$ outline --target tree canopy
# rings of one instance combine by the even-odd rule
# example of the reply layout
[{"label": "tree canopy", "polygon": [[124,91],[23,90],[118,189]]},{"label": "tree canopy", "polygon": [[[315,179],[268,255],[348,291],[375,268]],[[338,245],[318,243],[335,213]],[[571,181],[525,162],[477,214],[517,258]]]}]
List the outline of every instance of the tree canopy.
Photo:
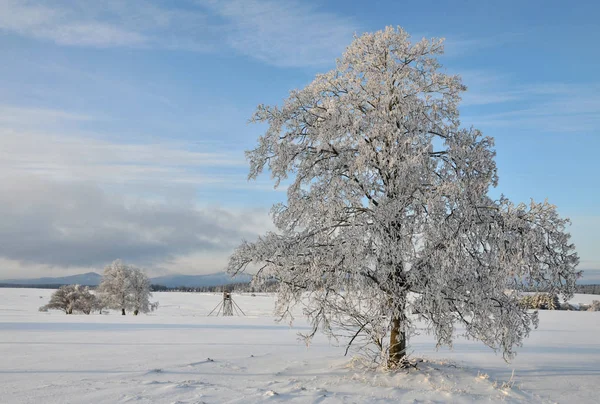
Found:
[{"label": "tree canopy", "polygon": [[157,307],[157,304],[151,304],[149,300],[152,295],[150,291],[150,281],[146,274],[140,269],[130,265],[125,264],[119,260],[116,260],[109,265],[105,267],[102,281],[98,288],[100,297],[107,307],[113,309],[120,310],[124,316],[127,310],[132,311],[136,316],[139,312],[146,313]]},{"label": "tree canopy", "polygon": [[90,314],[97,302],[95,295],[92,294],[87,286],[75,285],[63,285],[52,294],[49,303],[46,305],[41,307],[40,310],[45,311],[49,309],[56,309],[64,311],[67,314],[73,314],[74,311],[80,311],[86,314]]},{"label": "tree canopy", "polygon": [[476,338],[509,357],[537,323],[537,316],[519,304],[518,292],[529,284],[568,297],[572,295],[579,274],[575,268],[579,261],[565,229],[568,223],[549,202],[515,204],[503,196],[493,200],[488,191],[498,183],[493,140],[474,128],[461,127],[458,108],[461,94],[466,90],[459,76],[444,74],[436,57],[443,52],[442,40],[423,40],[412,43],[405,30],[390,28],[356,37],[331,71],[318,75],[306,88],[292,91],[282,106],[259,106],[252,120],[269,126],[255,148],[247,152],[252,180],[268,169],[277,186],[289,183],[286,203],[273,206],[272,215],[278,231],[268,233],[253,242],[243,242],[230,258],[229,270],[235,274],[253,264],[259,268],[255,281],[276,279],[280,282],[277,312],[287,318],[293,305],[302,301],[313,328],[308,339],[320,329],[331,336],[347,335],[352,342],[374,347],[378,357],[392,367],[404,362],[407,337],[416,321],[422,321],[440,344],[451,344],[459,324],[467,337]]}]

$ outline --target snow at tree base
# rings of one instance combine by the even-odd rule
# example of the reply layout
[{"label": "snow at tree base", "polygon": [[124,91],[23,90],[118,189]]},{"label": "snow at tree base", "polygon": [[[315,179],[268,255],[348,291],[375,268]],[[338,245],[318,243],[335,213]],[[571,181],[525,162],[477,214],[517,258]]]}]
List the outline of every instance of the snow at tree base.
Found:
[{"label": "snow at tree base", "polygon": [[267,168],[277,184],[289,182],[286,203],[273,206],[273,218],[279,232],[268,233],[254,242],[244,242],[230,258],[229,269],[232,274],[250,267],[259,271],[255,281],[278,279],[280,283],[276,312],[288,319],[291,307],[302,300],[312,328],[305,333],[308,340],[320,330],[333,337],[344,337],[377,363],[406,366],[407,338],[414,330],[414,320],[423,320],[439,345],[451,345],[459,326],[465,335],[482,341],[509,359],[538,322],[537,314],[520,304],[519,291],[533,286],[570,299],[580,274],[575,268],[579,260],[566,229],[569,220],[560,217],[555,207],[547,202],[516,205],[504,197],[494,200],[487,194],[498,182],[493,141],[474,128],[462,128],[458,110],[461,93],[466,90],[459,77],[445,74],[435,57],[443,53],[442,41],[423,39],[413,44],[405,30],[390,28],[355,38],[332,71],[317,76],[305,89],[292,91],[282,106],[259,106],[253,119],[269,126],[256,148],[246,153],[250,163],[250,178],[255,178]]}]

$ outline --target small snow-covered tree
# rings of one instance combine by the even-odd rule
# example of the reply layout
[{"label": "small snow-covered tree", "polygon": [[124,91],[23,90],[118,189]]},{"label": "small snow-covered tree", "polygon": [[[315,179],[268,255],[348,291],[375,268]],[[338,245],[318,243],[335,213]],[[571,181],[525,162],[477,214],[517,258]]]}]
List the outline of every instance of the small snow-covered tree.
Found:
[{"label": "small snow-covered tree", "polygon": [[126,265],[119,260],[116,260],[109,265],[105,267],[101,283],[98,288],[98,292],[102,294],[107,307],[117,310],[121,310],[122,315],[126,315],[126,310],[131,310],[133,306],[131,297],[132,289],[132,285],[131,281],[132,275],[132,267]]},{"label": "small snow-covered tree", "polygon": [[151,304],[149,300],[152,295],[150,291],[150,280],[140,268],[133,268],[131,272],[130,284],[131,288],[131,305],[133,309],[133,314],[136,315],[140,312],[145,313],[152,311],[154,306]]},{"label": "small snow-covered tree", "polygon": [[89,315],[95,307],[97,303],[96,297],[89,289],[86,285],[85,287],[79,287],[79,294],[77,298],[74,306],[74,310],[83,312],[85,314]]},{"label": "small snow-covered tree", "polygon": [[487,192],[498,184],[493,140],[476,129],[460,127],[458,107],[461,93],[466,90],[459,77],[443,73],[435,56],[443,52],[442,40],[422,40],[412,44],[405,30],[391,28],[357,37],[330,72],[318,75],[305,89],[292,91],[281,107],[260,105],[252,120],[269,126],[255,149],[247,152],[252,180],[267,168],[278,185],[288,179],[287,203],[274,206],[272,213],[278,233],[268,233],[254,242],[245,242],[230,256],[229,271],[234,274],[256,264],[259,269],[254,281],[278,279],[277,312],[283,317],[289,316],[291,306],[301,301],[312,324],[308,339],[320,329],[333,337],[345,331],[355,344],[362,336],[375,346],[386,364],[394,368],[405,363],[408,334],[415,319],[423,320],[439,344],[452,344],[457,324],[464,326],[465,334],[499,350],[508,358],[537,323],[536,313],[529,312],[519,302],[519,291],[530,286],[571,297],[579,273],[574,269],[579,261],[565,229],[568,223],[550,203],[514,204],[503,196],[494,200]]},{"label": "small snow-covered tree", "polygon": [[107,308],[109,305],[110,298],[109,300],[108,295],[98,288],[95,293],[95,298],[94,305],[92,309],[93,311],[97,311],[100,314],[102,314],[103,309]]},{"label": "small snow-covered tree", "polygon": [[135,267],[130,265],[123,264],[120,260],[116,260],[105,268],[102,281],[98,288],[98,295],[95,308],[101,311],[103,307],[108,307],[112,309],[121,310],[122,315],[126,315],[126,311],[133,311],[134,316],[141,312],[145,313],[152,311],[158,307],[158,303],[150,303],[150,280],[141,269]]},{"label": "small snow-covered tree", "polygon": [[67,314],[71,314],[77,310],[81,310],[82,302],[87,299],[87,294],[89,294],[89,290],[78,285],[64,285],[55,291],[51,296],[49,303],[40,309],[55,309],[64,311]]}]

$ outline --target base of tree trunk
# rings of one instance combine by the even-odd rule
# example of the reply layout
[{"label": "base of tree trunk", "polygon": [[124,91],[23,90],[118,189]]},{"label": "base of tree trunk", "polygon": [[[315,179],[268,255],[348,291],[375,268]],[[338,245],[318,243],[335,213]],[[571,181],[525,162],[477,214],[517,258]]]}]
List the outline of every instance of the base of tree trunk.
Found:
[{"label": "base of tree trunk", "polygon": [[400,362],[399,364],[392,367],[388,365],[388,370],[403,370],[414,369],[418,369],[418,363],[420,363],[424,361],[422,359],[410,360],[409,361],[408,357],[404,357]]},{"label": "base of tree trunk", "polygon": [[396,317],[391,320],[390,341],[387,366],[391,369],[400,368],[405,368],[409,362],[406,355],[406,333],[401,328],[401,322],[400,318]]},{"label": "base of tree trunk", "polygon": [[122,315],[126,315],[125,309],[122,309]]},{"label": "base of tree trunk", "polygon": [[404,357],[397,362],[395,361],[388,360],[387,367],[387,369],[391,370],[400,369],[416,368],[416,364],[410,361],[409,360],[405,355]]}]

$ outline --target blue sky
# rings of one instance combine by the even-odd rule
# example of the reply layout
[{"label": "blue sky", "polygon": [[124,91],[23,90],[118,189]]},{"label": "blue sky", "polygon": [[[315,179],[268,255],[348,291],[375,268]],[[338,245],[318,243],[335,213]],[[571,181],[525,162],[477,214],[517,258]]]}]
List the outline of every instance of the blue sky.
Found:
[{"label": "blue sky", "polygon": [[274,190],[267,175],[249,184],[243,151],[253,146],[263,127],[246,124],[258,103],[279,104],[291,90],[308,84],[316,73],[329,70],[355,33],[379,30],[388,25],[400,25],[415,37],[446,37],[446,53],[441,59],[447,72],[461,74],[468,89],[461,108],[463,126],[473,125],[495,138],[500,179],[498,190],[516,201],[548,199],[574,221],[571,230],[585,269],[600,269],[600,221],[597,158],[600,148],[600,81],[597,77],[600,6],[596,2],[536,1],[518,2],[440,1],[207,1],[24,1],[0,0],[0,196],[1,214],[8,219],[0,232],[5,247],[0,249],[0,278],[74,273],[87,269],[98,270],[116,257],[146,266],[154,272],[210,273],[221,270],[228,255],[241,238],[251,238],[270,227],[267,212],[272,203],[283,199],[285,193]]}]

